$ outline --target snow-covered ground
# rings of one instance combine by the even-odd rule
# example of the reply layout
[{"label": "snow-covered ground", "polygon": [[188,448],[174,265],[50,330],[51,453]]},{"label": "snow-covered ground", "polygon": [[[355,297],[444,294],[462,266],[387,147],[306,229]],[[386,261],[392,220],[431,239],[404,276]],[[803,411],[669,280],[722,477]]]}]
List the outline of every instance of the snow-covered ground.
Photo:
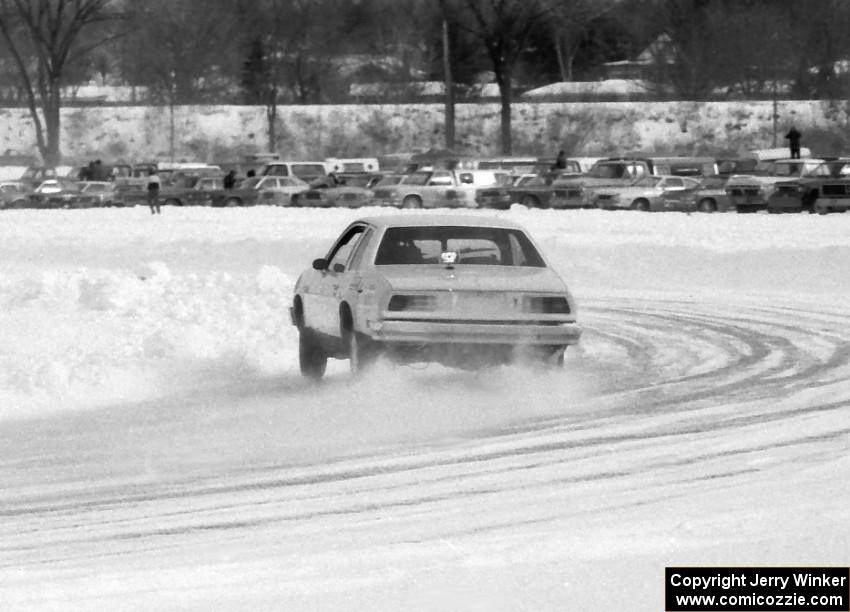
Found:
[{"label": "snow-covered ground", "polygon": [[560,372],[542,373],[506,368],[474,374],[382,363],[362,380],[351,381],[344,362],[332,362],[327,379],[316,387],[297,375],[295,332],[286,313],[296,276],[354,217],[381,211],[167,208],[157,217],[146,210],[4,211],[0,218],[0,604],[2,610],[662,610],[665,565],[777,566],[846,565],[850,541],[850,243],[850,215],[699,215],[516,209],[501,213],[527,226],[569,283],[579,303],[585,335]]}]

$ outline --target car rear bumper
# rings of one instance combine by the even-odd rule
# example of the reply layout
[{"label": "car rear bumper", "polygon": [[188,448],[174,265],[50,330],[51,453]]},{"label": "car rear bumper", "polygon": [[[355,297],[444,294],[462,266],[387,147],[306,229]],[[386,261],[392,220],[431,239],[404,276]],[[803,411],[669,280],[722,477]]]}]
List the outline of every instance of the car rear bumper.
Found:
[{"label": "car rear bumper", "polygon": [[573,345],[578,343],[582,329],[575,323],[552,324],[515,321],[495,322],[459,321],[441,321],[385,320],[370,323],[368,332],[375,341],[390,343],[454,344],[552,345]]}]

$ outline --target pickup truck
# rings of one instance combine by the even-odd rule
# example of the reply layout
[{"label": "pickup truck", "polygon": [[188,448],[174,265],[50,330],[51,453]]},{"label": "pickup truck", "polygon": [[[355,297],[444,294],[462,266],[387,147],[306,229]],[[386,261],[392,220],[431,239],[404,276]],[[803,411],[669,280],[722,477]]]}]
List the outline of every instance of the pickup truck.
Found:
[{"label": "pickup truck", "polygon": [[605,158],[597,161],[587,173],[571,179],[559,181],[550,201],[551,208],[591,208],[595,206],[596,190],[600,188],[624,187],[645,176],[661,175],[682,176],[697,178],[714,174],[717,170],[713,159],[707,158],[684,157],[635,157]]},{"label": "pickup truck", "polygon": [[800,179],[814,173],[818,167],[824,163],[824,159],[813,158],[783,159],[771,162],[761,174],[734,175],[729,178],[725,188],[731,203],[739,213],[755,212],[761,210],[767,210],[769,200],[780,184],[795,179]]},{"label": "pickup truck", "polygon": [[406,208],[491,208],[506,209],[510,207],[511,200],[508,188],[510,184],[510,174],[503,171],[481,170],[436,170],[419,170],[408,175],[398,185],[383,187],[379,186],[374,189],[373,205]]}]

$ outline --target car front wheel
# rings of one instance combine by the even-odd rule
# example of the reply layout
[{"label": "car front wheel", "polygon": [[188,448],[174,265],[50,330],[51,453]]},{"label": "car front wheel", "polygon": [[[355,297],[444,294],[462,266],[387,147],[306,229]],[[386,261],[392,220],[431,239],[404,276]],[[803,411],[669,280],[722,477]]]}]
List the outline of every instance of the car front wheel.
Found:
[{"label": "car front wheel", "polygon": [[523,197],[521,204],[529,208],[537,208],[541,207],[540,202],[535,196],[527,195]]},{"label": "car front wheel", "polygon": [[299,363],[301,374],[306,377],[315,380],[320,380],[326,371],[327,361],[328,357],[324,350],[316,342],[309,330],[301,329],[299,333]]},{"label": "car front wheel", "polygon": [[698,209],[700,212],[707,213],[714,213],[717,209],[715,202],[709,198],[704,198],[699,202]]}]

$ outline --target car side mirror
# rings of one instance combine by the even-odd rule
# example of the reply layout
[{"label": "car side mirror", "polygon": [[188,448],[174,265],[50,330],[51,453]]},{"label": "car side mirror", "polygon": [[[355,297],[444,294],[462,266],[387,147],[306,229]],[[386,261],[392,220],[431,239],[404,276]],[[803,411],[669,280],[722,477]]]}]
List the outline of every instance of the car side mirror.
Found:
[{"label": "car side mirror", "polygon": [[329,269],[328,268],[329,263],[327,259],[322,258],[318,258],[313,261],[312,266],[314,270],[318,270],[320,271]]}]

